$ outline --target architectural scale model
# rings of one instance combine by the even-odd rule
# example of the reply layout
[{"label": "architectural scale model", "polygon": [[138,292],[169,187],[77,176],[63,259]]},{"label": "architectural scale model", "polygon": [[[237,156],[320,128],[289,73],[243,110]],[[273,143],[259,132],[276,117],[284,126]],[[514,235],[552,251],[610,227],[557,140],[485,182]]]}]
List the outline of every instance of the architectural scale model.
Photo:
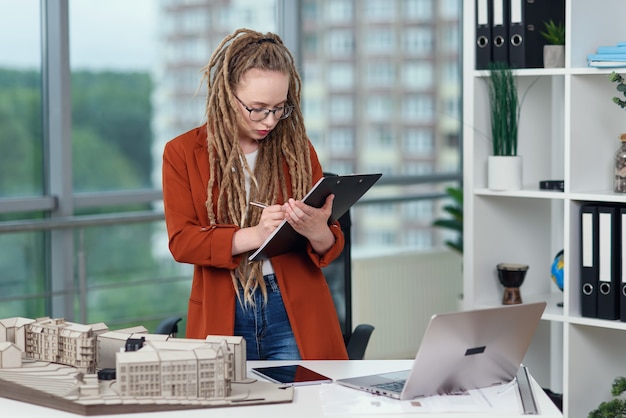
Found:
[{"label": "architectural scale model", "polygon": [[[205,340],[176,338],[165,335],[149,334],[144,327],[112,331],[103,323],[84,325],[48,318],[31,319],[17,318],[0,319],[0,394],[5,397],[88,415],[101,413],[130,412],[284,402],[291,402],[294,390],[277,389],[277,385],[247,379],[245,340],[241,337],[225,336],[208,336]],[[50,396],[33,396],[42,392]]]}]

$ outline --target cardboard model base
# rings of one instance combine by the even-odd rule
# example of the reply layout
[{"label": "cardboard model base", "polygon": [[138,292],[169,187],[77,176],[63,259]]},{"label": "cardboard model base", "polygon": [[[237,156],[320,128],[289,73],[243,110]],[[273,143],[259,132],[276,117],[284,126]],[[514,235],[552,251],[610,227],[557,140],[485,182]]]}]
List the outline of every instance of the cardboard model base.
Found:
[{"label": "cardboard model base", "polygon": [[83,415],[99,415],[208,408],[292,402],[293,398],[293,388],[251,379],[244,382],[232,382],[231,394],[228,398],[210,399],[166,398],[121,398],[115,390],[116,381],[98,381],[97,394],[81,394],[82,388],[77,378],[78,373],[75,368],[58,364],[43,362],[23,363],[21,368],[10,368],[0,369],[0,396],[11,399]]}]

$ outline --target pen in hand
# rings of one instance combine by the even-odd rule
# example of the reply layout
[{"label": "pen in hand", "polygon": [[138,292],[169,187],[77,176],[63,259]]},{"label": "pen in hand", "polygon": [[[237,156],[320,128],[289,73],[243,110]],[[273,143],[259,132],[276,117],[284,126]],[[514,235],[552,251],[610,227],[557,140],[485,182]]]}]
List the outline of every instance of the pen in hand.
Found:
[{"label": "pen in hand", "polygon": [[250,200],[249,204],[263,209],[267,207],[268,206],[259,202],[251,201]]}]

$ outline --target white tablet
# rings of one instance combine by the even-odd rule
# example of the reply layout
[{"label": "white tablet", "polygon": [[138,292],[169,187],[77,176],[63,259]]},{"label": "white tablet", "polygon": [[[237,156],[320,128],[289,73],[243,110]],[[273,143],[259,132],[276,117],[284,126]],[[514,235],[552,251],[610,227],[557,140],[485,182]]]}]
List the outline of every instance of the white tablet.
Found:
[{"label": "white tablet", "polygon": [[320,384],[323,383],[332,383],[332,379],[300,365],[285,365],[283,366],[275,366],[251,368],[252,372],[275,383],[294,386]]}]

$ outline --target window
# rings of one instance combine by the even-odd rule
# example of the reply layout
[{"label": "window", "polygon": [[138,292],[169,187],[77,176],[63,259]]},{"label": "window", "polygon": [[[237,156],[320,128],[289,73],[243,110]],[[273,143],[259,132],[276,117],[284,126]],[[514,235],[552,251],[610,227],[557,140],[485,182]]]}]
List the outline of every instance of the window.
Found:
[{"label": "window", "polygon": [[453,20],[457,19],[460,13],[461,5],[461,0],[439,0],[438,4],[440,8],[440,13],[442,17],[448,19]]},{"label": "window", "polygon": [[389,20],[394,18],[395,12],[395,2],[386,0],[364,0],[364,15],[367,20]]},{"label": "window", "polygon": [[[221,2],[206,0],[127,0],[50,2],[0,0],[0,35],[12,41],[0,43],[0,120],[5,121],[0,132],[0,228],[0,265],[12,275],[0,275],[0,316],[54,316],[86,323],[103,319],[110,327],[157,324],[164,316],[186,312],[191,273],[190,266],[176,263],[169,253],[160,200],[161,157],[166,141],[203,123],[206,85],[200,86],[200,70],[223,37],[239,26],[278,32],[288,44],[293,38],[289,30],[297,29],[302,50],[292,50],[303,78],[302,107],[308,136],[315,146],[325,170],[338,173],[381,172],[387,176],[458,170],[460,115],[459,26],[460,2],[456,0],[336,0],[300,0],[302,16],[287,16],[279,27],[279,2]],[[400,211],[396,203],[388,205],[364,205],[386,215],[370,217],[358,206],[359,219],[355,224],[354,247],[421,242],[405,225],[416,223],[416,213]],[[42,229],[8,231],[6,220],[39,221]],[[58,119],[51,131],[45,105],[64,110],[69,125]],[[39,39],[65,39],[56,35],[69,32],[69,45],[55,45],[45,53]],[[44,14],[51,8],[68,12],[68,27]],[[41,79],[50,70],[57,91],[50,95]],[[393,193],[400,198],[410,192],[405,185],[395,185]],[[434,194],[439,185],[419,185],[423,193]],[[69,85],[60,84],[69,73]],[[49,228],[53,221],[64,226]],[[301,21],[296,29],[288,25]],[[393,222],[379,223],[383,217]]]},{"label": "window", "polygon": [[442,27],[440,31],[441,43],[441,50],[445,52],[453,52],[458,50],[460,41],[459,34],[459,28],[450,25]]},{"label": "window", "polygon": [[43,139],[41,110],[42,100],[40,41],[41,37],[40,22],[40,0],[24,0],[19,7],[14,7],[14,2],[3,0],[0,3],[0,36],[4,41],[0,43],[0,120],[2,124],[0,131],[0,197],[30,196],[43,194],[44,185],[42,175]]},{"label": "window", "polygon": [[415,175],[413,176],[422,175],[428,175],[433,173],[433,163],[429,162],[406,162],[402,164],[402,174],[407,175]]},{"label": "window", "polygon": [[323,113],[323,106],[319,97],[307,96],[302,103],[303,111],[305,111],[307,115],[313,118],[319,118]]},{"label": "window", "polygon": [[403,3],[404,6],[403,15],[407,18],[425,21],[427,21],[431,19],[433,15],[433,2],[436,0],[404,0]]},{"label": "window", "polygon": [[392,117],[393,113],[393,102],[389,96],[377,96],[373,95],[367,99],[367,118],[371,121],[388,121]]},{"label": "window", "polygon": [[408,28],[402,32],[403,40],[403,48],[406,53],[412,55],[427,55],[432,53],[433,45],[433,36],[432,29],[428,28]]},{"label": "window", "polygon": [[427,230],[412,230],[407,233],[407,239],[406,244],[410,247],[414,247],[418,249],[427,249],[432,248],[433,243],[433,239],[432,232]]},{"label": "window", "polygon": [[324,165],[324,170],[331,173],[340,174],[348,174],[355,173],[354,165],[350,162],[344,161],[331,160],[331,161]]},{"label": "window", "polygon": [[301,76],[303,80],[304,86],[305,89],[310,87],[311,85],[315,85],[320,83],[323,81],[320,66],[316,64],[311,64],[303,69],[301,72]]},{"label": "window", "polygon": [[403,81],[405,86],[415,89],[423,90],[432,89],[434,82],[434,77],[432,63],[425,61],[420,62],[414,62],[406,63],[403,68],[403,73],[404,77]]},{"label": "window", "polygon": [[335,128],[330,131],[329,136],[329,142],[328,146],[339,154],[352,154],[354,150],[354,138],[353,133],[351,129],[341,128]]},{"label": "window", "polygon": [[330,99],[330,113],[329,117],[332,121],[347,122],[351,122],[353,118],[353,113],[354,111],[352,99],[349,97],[335,96]]},{"label": "window", "polygon": [[334,87],[339,89],[350,88],[354,85],[354,71],[352,65],[347,63],[338,63],[331,65],[328,71],[328,83],[330,87]]},{"label": "window", "polygon": [[412,129],[405,131],[404,137],[404,151],[410,155],[431,155],[433,151],[433,134],[431,130],[425,129]]},{"label": "window", "polygon": [[393,137],[391,133],[391,130],[386,127],[373,127],[368,129],[367,140],[367,146],[375,149],[377,148],[389,150],[393,148]]},{"label": "window", "polygon": [[370,87],[384,87],[393,85],[395,79],[394,72],[394,65],[389,62],[375,62],[367,66],[365,77],[366,79],[366,84]]},{"label": "window", "polygon": [[[36,0],[25,0],[16,8],[13,1],[0,0],[0,37],[6,41],[0,43],[0,119],[2,126],[0,130],[0,201],[4,198],[35,198],[44,194],[45,184],[43,169],[44,153],[42,107],[41,57],[40,2]],[[17,313],[29,313],[34,318],[45,313],[45,300],[38,296],[46,291],[45,275],[46,267],[44,256],[45,236],[40,232],[16,232],[0,234],[0,265],[5,274],[0,275],[0,317],[13,316]],[[0,212],[0,221],[36,219],[44,216],[44,212],[16,213],[9,214]]]},{"label": "window", "polygon": [[192,34],[204,31],[211,23],[211,13],[203,12],[198,12],[198,10],[194,8],[181,9],[180,23],[177,25],[180,30],[171,32],[172,35],[179,35],[183,34],[187,31]]},{"label": "window", "polygon": [[424,95],[418,95],[416,96],[411,96],[405,99],[403,103],[403,116],[406,121],[421,122],[429,122],[433,120],[434,112],[434,105],[432,97]]},{"label": "window", "polygon": [[389,28],[374,29],[367,30],[365,44],[366,52],[369,54],[391,54],[395,48],[395,38],[393,30]]},{"label": "window", "polygon": [[351,0],[334,0],[331,2],[327,2],[326,5],[327,9],[326,11],[327,15],[325,20],[332,23],[349,22],[353,20],[354,14]]},{"label": "window", "polygon": [[[87,2],[69,1],[71,78],[73,98],[72,129],[72,144],[74,189],[78,192],[86,192],[145,188],[152,187],[152,175],[153,165],[151,150],[153,139],[151,127],[151,69],[155,67],[156,59],[155,21],[141,15],[155,16],[155,4],[146,0],[130,3],[119,0],[113,0],[99,6]],[[196,51],[194,44],[187,42],[181,50],[181,58]],[[115,22],[116,30],[110,31],[110,22]],[[118,12],[122,6],[125,11],[122,15]]]},{"label": "window", "polygon": [[333,56],[342,56],[340,57],[352,56],[354,49],[354,35],[350,31],[344,30],[333,30],[328,33],[327,40],[327,49],[329,54]]},{"label": "window", "polygon": [[314,54],[318,52],[319,44],[319,37],[315,34],[306,34],[308,35],[304,35],[303,48],[303,53],[309,53]]},{"label": "window", "polygon": [[320,18],[319,13],[319,6],[317,1],[313,0],[304,0],[302,8],[302,15],[304,20],[311,21],[316,20]]}]

